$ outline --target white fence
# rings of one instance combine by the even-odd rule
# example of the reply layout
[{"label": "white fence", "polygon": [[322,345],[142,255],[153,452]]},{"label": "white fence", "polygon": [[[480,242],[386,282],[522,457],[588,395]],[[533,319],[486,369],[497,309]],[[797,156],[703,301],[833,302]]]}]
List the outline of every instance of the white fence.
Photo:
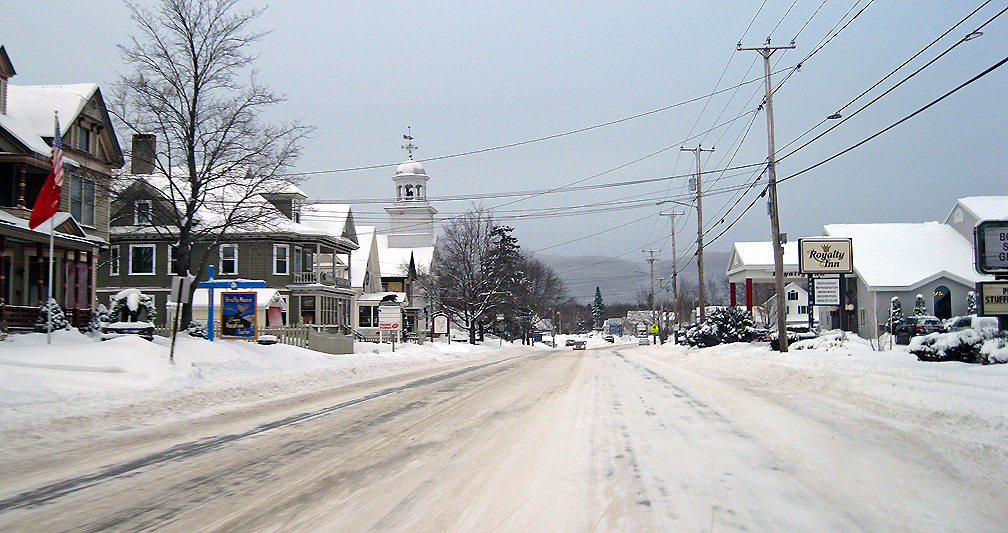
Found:
[{"label": "white fence", "polygon": [[[277,327],[263,327],[258,329],[258,335],[273,335],[277,337],[278,343],[302,347],[307,347],[308,343],[308,325],[303,324]],[[171,338],[171,328],[164,327],[154,329],[154,334],[159,336]],[[179,331],[179,335],[187,335],[186,331],[183,329]],[[218,331],[215,336],[220,336]]]}]

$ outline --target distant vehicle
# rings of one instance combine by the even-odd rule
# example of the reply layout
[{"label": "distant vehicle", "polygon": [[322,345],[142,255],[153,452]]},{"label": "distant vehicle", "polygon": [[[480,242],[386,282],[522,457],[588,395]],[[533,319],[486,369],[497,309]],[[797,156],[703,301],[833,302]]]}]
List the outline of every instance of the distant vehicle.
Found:
[{"label": "distant vehicle", "polygon": [[615,339],[614,339],[613,335],[606,335],[604,338],[605,341],[612,343],[614,343]]},{"label": "distant vehicle", "polygon": [[574,350],[585,350],[586,348],[586,341],[582,340],[579,340],[574,342],[573,347]]},{"label": "distant vehicle", "polygon": [[647,335],[643,335],[638,337],[638,343],[641,347],[642,346],[650,345],[650,339]]},{"label": "distant vehicle", "polygon": [[908,316],[895,328],[896,344],[909,344],[910,339],[916,336],[937,332],[944,332],[945,329],[940,320],[934,316],[923,315],[921,316]]},{"label": "distant vehicle", "polygon": [[565,346],[569,347],[572,346],[573,346],[578,342],[574,339],[567,339],[565,343]]},{"label": "distant vehicle", "polygon": [[975,315],[968,315],[954,318],[946,322],[947,330],[951,332],[960,331],[967,329],[986,330],[996,330],[999,328],[998,319],[995,317],[982,317]]}]

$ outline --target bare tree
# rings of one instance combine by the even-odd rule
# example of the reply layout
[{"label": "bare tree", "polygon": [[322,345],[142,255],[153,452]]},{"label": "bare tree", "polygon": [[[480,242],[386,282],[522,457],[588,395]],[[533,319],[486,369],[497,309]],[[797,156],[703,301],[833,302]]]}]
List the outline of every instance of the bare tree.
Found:
[{"label": "bare tree", "polygon": [[[148,162],[164,179],[155,185],[176,208],[160,221],[160,230],[177,237],[178,270],[202,276],[211,251],[227,231],[263,221],[264,214],[271,211],[261,195],[281,191],[291,183],[283,177],[300,153],[300,144],[312,129],[299,123],[272,125],[259,120],[264,110],[284,99],[257,83],[248,48],[263,35],[249,29],[262,10],[238,11],[237,0],[162,0],[152,11],[137,4],[128,4],[140,32],[119,48],[126,63],[134,72],[122,77],[114,89],[111,112],[129,132],[155,134],[158,146]],[[182,316],[187,322],[192,312],[187,306]]]}]

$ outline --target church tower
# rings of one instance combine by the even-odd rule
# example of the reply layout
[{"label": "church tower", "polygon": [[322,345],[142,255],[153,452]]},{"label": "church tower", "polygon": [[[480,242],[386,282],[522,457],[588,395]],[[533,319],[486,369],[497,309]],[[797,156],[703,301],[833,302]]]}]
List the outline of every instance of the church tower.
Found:
[{"label": "church tower", "polygon": [[434,228],[433,219],[437,211],[427,200],[427,183],[429,178],[420,162],[413,161],[412,153],[417,147],[412,143],[413,137],[407,133],[404,137],[408,142],[402,147],[408,151],[409,159],[399,165],[393,178],[396,189],[395,201],[393,205],[385,208],[390,217],[390,231],[388,237],[388,247],[393,248],[413,248],[434,246]]}]

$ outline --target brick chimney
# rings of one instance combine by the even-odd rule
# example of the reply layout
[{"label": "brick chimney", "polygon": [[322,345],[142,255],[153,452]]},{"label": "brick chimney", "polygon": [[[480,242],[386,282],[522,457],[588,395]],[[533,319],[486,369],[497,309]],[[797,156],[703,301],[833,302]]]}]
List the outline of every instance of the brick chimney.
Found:
[{"label": "brick chimney", "polygon": [[154,134],[134,134],[132,139],[131,165],[130,170],[131,174],[152,174],[155,168],[156,152],[155,153],[156,142],[156,138]]}]

